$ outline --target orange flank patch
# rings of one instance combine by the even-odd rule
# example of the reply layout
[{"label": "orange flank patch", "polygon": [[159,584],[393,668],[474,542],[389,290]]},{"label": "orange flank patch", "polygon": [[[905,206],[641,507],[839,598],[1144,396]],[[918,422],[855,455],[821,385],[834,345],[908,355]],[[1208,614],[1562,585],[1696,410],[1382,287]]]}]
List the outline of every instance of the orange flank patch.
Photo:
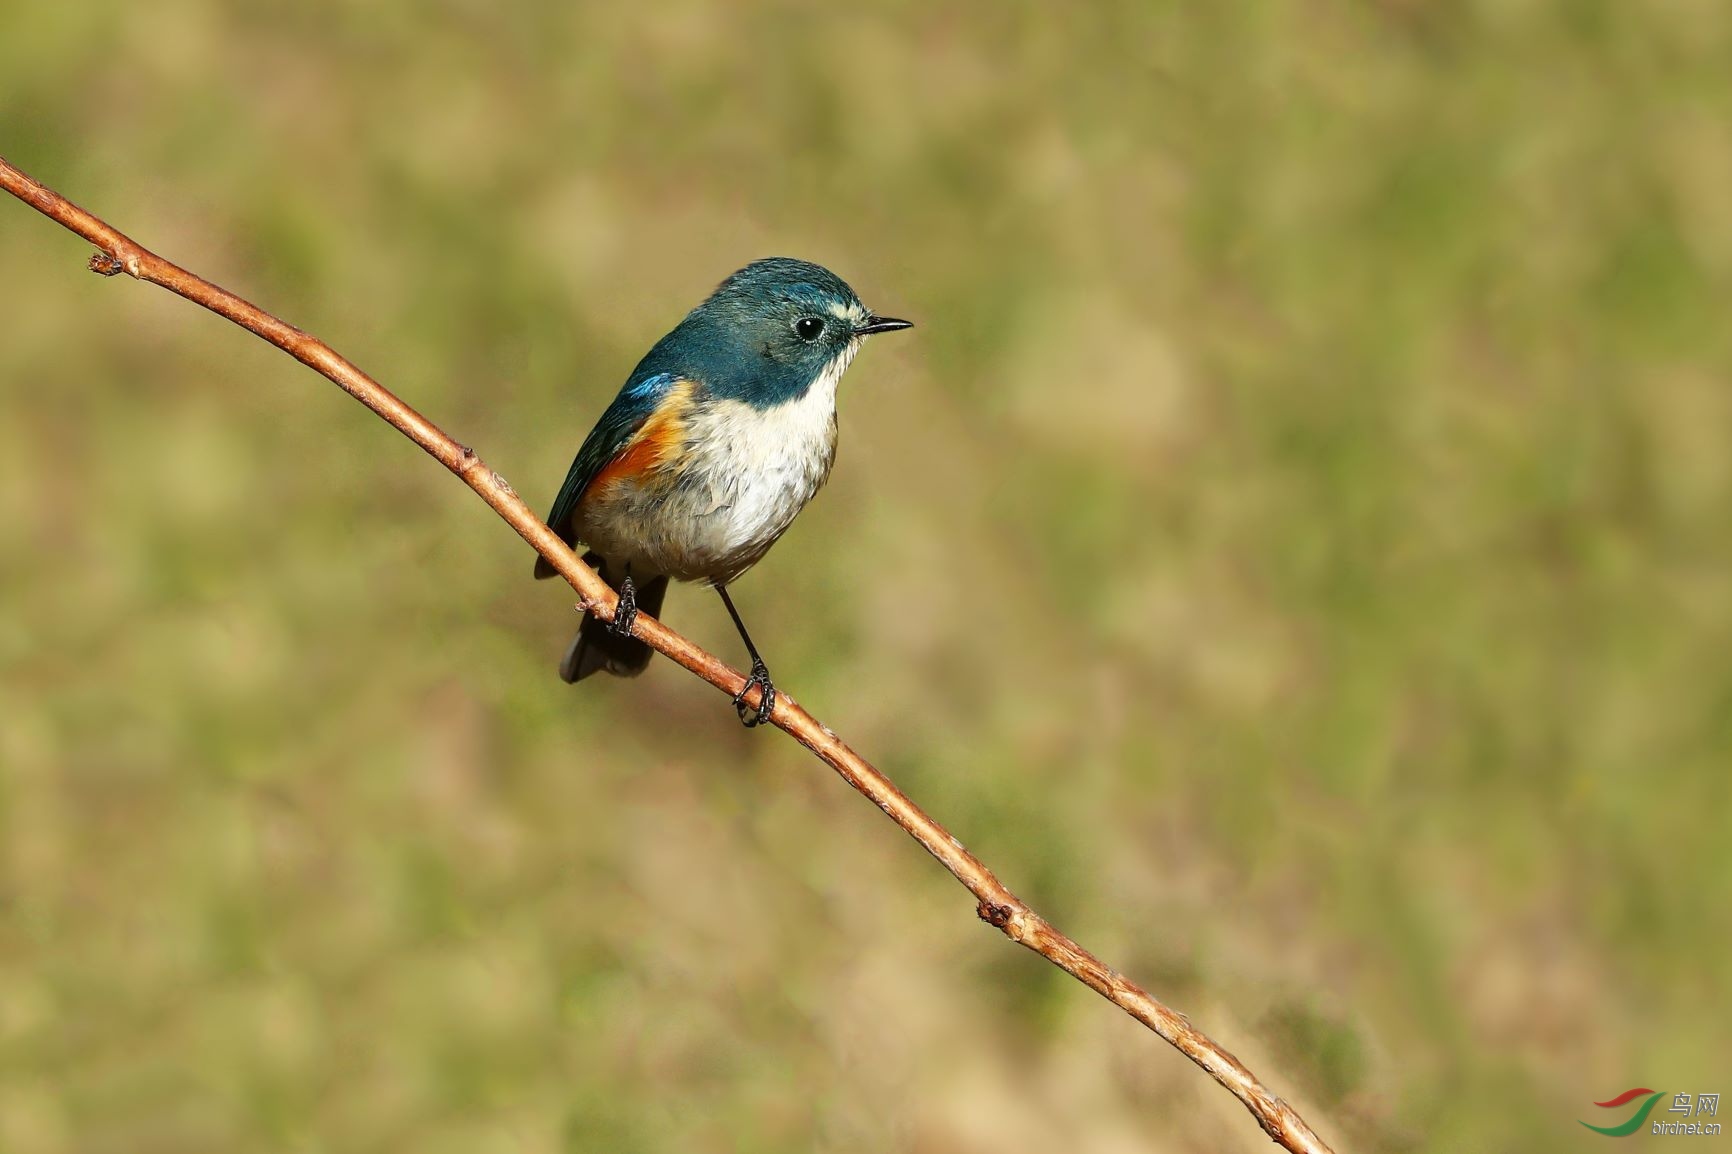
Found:
[{"label": "orange flank patch", "polygon": [[606,494],[609,489],[628,481],[641,483],[683,450],[686,436],[684,416],[690,404],[691,382],[680,381],[615,457],[597,473],[585,490],[582,501]]}]

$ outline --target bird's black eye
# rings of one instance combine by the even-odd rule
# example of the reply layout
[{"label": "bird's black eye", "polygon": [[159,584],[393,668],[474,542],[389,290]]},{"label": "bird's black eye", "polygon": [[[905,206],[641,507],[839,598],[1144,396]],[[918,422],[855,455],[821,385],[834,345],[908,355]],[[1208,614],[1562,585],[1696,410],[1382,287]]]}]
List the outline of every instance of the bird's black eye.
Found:
[{"label": "bird's black eye", "polygon": [[809,342],[815,341],[824,332],[824,323],[821,318],[810,316],[800,318],[793,326],[797,336],[802,340]]}]

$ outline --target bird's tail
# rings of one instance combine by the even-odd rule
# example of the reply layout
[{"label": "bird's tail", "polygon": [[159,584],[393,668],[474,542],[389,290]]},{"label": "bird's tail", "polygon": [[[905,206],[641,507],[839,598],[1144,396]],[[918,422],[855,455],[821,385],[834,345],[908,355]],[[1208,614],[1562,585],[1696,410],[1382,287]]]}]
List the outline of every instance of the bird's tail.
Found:
[{"label": "bird's tail", "polygon": [[[559,668],[560,677],[568,683],[576,683],[596,672],[604,672],[621,677],[635,677],[645,670],[654,652],[647,644],[635,638],[612,633],[608,623],[586,613],[577,633],[563,656]],[[640,611],[659,619],[669,579],[662,575],[636,586],[636,604]],[[620,576],[610,570],[606,563],[592,553],[584,557],[586,563],[596,566],[603,579],[614,589],[618,590]]]}]

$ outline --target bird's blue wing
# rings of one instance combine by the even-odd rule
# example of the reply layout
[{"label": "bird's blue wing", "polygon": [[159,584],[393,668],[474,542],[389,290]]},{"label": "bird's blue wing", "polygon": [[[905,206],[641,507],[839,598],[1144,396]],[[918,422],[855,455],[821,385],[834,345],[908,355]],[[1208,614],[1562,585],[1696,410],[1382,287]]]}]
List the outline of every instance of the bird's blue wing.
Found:
[{"label": "bird's blue wing", "polygon": [[[680,379],[673,373],[657,373],[630,379],[597,422],[575,457],[547,519],[547,524],[570,545],[576,540],[571,517],[582,495],[596,475],[626,446]],[[537,576],[551,575],[552,569],[538,559]]]}]

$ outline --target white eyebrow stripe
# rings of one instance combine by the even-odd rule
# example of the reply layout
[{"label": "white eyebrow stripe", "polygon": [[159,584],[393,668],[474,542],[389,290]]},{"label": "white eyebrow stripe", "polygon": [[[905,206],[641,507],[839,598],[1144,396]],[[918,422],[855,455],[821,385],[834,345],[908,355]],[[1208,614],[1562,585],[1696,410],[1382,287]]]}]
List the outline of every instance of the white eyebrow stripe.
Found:
[{"label": "white eyebrow stripe", "polygon": [[848,304],[838,303],[832,303],[828,309],[829,313],[836,318],[856,323],[862,322],[866,319],[867,311],[863,306],[857,303]]}]

